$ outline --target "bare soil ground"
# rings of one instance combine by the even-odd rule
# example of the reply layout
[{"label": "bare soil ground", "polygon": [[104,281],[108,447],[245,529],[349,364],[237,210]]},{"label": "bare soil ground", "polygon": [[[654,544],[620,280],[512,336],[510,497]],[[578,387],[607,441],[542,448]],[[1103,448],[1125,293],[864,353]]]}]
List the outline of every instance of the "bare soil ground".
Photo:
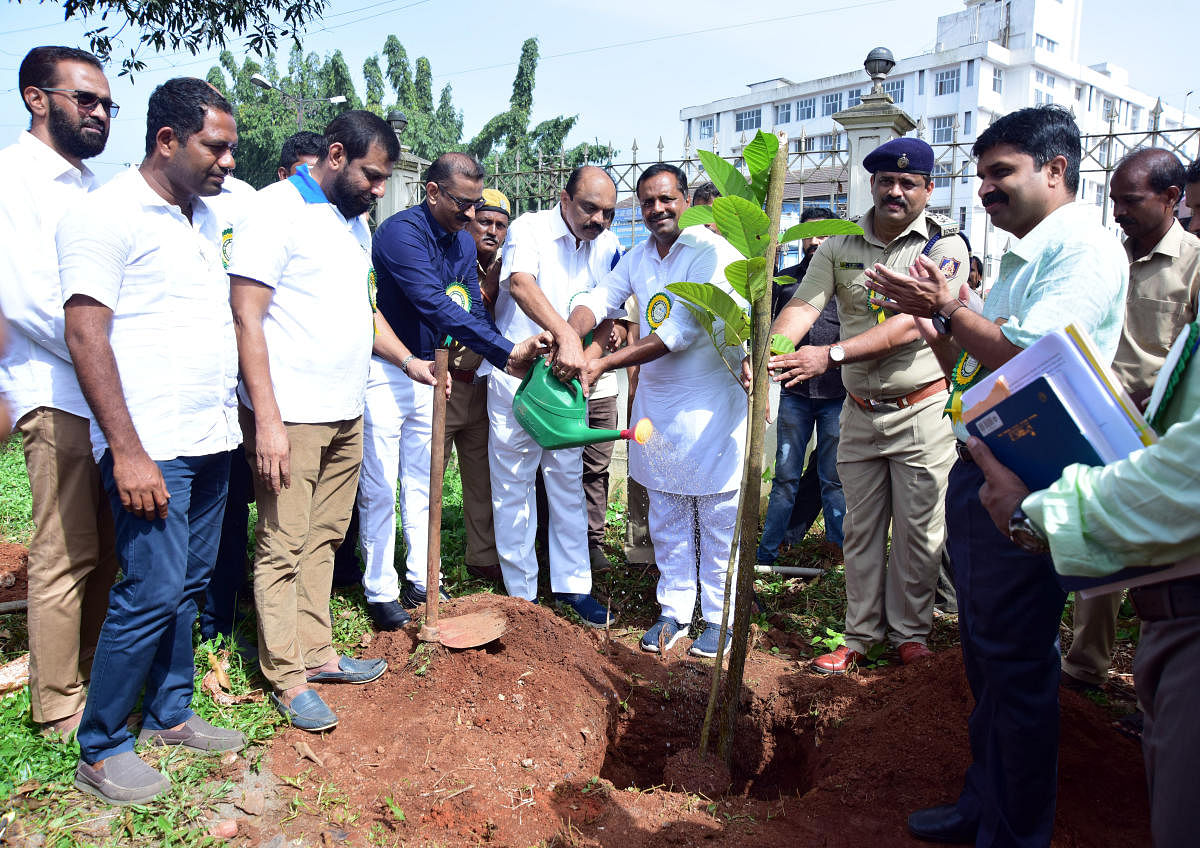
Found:
[{"label": "bare soil ground", "polygon": [[0,603],[25,600],[27,595],[27,576],[28,554],[27,549],[22,545],[0,542]]},{"label": "bare soil ground", "polygon": [[[686,639],[666,659],[638,651],[635,633],[589,633],[544,608],[504,597],[476,595],[444,605],[443,617],[495,606],[508,616],[509,630],[488,648],[463,651],[420,647],[413,632],[379,633],[365,652],[390,661],[386,677],[366,687],[323,686],[322,695],[342,718],[337,730],[319,737],[290,729],[272,739],[259,782],[239,815],[238,845],[436,845],[717,846],[916,846],[905,830],[905,817],[914,809],[954,799],[968,760],[966,726],[971,700],[956,647],[924,663],[824,678],[798,664],[786,635],[773,630],[760,636],[760,644],[784,647],[778,654],[752,651],[730,772],[699,758],[696,749],[712,664],[686,657]],[[1087,699],[1064,691],[1056,847],[1149,845],[1148,813],[1139,747],[1110,728],[1110,716]],[[262,804],[262,774],[279,777]]]}]

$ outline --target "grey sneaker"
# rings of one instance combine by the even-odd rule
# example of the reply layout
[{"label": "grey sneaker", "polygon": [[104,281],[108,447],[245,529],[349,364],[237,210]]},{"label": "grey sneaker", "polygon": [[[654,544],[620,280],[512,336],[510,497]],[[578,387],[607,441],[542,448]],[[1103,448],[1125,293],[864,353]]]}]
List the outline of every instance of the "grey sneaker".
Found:
[{"label": "grey sneaker", "polygon": [[111,804],[121,806],[146,803],[170,787],[170,783],[166,777],[143,761],[131,750],[107,757],[101,766],[93,766],[80,760],[73,785],[78,789],[95,796]]},{"label": "grey sneaker", "polygon": [[138,736],[138,743],[148,743],[155,746],[179,745],[196,751],[208,753],[215,752],[240,751],[246,746],[246,737],[238,731],[215,727],[198,716],[192,715],[179,730],[163,729],[159,730],[143,729]]}]

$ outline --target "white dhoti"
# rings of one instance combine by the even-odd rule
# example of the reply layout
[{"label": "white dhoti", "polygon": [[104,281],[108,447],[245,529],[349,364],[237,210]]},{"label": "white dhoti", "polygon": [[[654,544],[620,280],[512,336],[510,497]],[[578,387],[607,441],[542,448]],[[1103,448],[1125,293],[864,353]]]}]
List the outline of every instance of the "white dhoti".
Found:
[{"label": "white dhoti", "polygon": [[399,367],[372,357],[366,392],[364,419],[364,446],[359,488],[360,543],[365,564],[364,585],[366,601],[375,603],[399,599],[399,584],[395,561],[396,523],[396,486],[399,479],[402,504],[402,525],[406,550],[406,578],[416,589],[425,590],[429,524],[428,518],[433,396],[433,387],[413,381]]},{"label": "white dhoti", "polygon": [[519,424],[512,411],[513,398],[520,380],[494,370],[488,381],[490,472],[496,549],[508,594],[534,601],[537,595],[538,565],[534,549],[537,523],[535,482],[538,466],[542,470],[548,505],[548,539],[551,588],[554,593],[591,594],[592,581],[587,545],[587,515],[582,480],[582,448],[543,450]]},{"label": "white dhoti", "polygon": [[[664,615],[685,626],[691,622],[696,600],[698,583],[702,618],[705,622],[720,626],[725,583],[737,515],[738,491],[706,495],[683,495],[647,489],[649,501],[649,526],[660,576],[657,586],[657,599]],[[730,608],[732,612],[734,600],[731,587]]]}]

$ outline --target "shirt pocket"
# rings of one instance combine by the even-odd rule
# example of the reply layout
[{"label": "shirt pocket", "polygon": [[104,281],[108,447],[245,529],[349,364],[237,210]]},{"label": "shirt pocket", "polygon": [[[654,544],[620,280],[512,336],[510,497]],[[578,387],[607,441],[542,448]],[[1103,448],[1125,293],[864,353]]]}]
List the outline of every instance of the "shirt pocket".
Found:
[{"label": "shirt pocket", "polygon": [[1189,303],[1181,301],[1136,297],[1130,302],[1126,318],[1127,329],[1135,341],[1145,350],[1160,350],[1165,354],[1182,328],[1191,320]]}]

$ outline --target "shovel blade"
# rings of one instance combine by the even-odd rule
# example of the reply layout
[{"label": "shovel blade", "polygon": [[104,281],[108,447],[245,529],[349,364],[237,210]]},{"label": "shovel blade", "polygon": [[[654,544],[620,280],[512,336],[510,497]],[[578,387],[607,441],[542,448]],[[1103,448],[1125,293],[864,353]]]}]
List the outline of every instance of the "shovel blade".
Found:
[{"label": "shovel blade", "polygon": [[437,628],[438,641],[447,648],[461,649],[482,646],[499,638],[507,630],[507,619],[501,612],[494,610],[440,619]]}]

